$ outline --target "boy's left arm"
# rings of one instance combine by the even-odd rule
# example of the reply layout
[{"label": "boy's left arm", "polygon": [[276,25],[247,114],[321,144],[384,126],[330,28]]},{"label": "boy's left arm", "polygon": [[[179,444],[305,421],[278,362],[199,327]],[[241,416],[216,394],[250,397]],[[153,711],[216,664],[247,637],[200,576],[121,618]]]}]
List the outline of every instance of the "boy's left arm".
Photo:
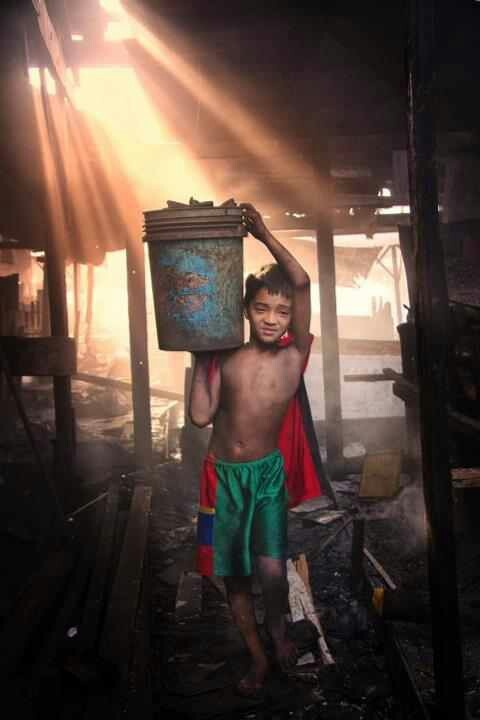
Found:
[{"label": "boy's left arm", "polygon": [[243,203],[239,206],[245,211],[244,222],[248,231],[267,246],[273,256],[288,277],[293,289],[292,317],[291,326],[294,344],[302,354],[308,353],[311,343],[310,327],[311,313],[310,288],[310,278],[308,274],[291,253],[274,237],[265,224],[259,212],[250,203]]}]

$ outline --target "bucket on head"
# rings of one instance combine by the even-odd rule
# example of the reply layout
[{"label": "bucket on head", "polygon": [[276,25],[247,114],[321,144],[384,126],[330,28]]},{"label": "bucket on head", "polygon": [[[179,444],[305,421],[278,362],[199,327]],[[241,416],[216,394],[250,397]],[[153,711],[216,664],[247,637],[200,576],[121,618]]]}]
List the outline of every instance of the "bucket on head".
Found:
[{"label": "bucket on head", "polygon": [[191,200],[189,205],[169,201],[164,209],[144,212],[145,230],[144,240],[148,243],[159,349],[167,350],[208,351],[237,347],[243,343],[243,238],[247,232],[242,223],[242,210],[232,200],[214,208],[213,202],[201,203]]}]

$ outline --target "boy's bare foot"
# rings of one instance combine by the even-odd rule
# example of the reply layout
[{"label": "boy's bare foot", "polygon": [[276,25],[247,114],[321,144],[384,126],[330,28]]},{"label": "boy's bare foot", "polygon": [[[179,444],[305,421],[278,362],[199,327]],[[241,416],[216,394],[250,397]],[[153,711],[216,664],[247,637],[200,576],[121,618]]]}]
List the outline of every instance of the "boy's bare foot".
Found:
[{"label": "boy's bare foot", "polygon": [[265,684],[265,680],[270,668],[268,663],[256,663],[254,662],[248,672],[239,682],[236,687],[237,693],[246,698],[257,699],[263,695]]},{"label": "boy's bare foot", "polygon": [[274,641],[276,658],[281,670],[285,672],[295,667],[299,656],[297,648],[295,644],[291,640],[285,637],[280,641]]}]

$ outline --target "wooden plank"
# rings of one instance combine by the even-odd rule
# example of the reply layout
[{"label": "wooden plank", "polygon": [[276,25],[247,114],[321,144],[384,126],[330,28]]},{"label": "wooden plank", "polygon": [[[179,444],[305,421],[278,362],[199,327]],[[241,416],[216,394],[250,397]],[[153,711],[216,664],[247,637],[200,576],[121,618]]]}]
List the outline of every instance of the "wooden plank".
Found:
[{"label": "wooden plank", "polygon": [[345,382],[378,382],[382,381],[384,382],[390,380],[383,374],[344,374],[343,378]]},{"label": "wooden plank", "polygon": [[5,336],[0,338],[0,344],[5,354],[12,376],[67,376],[76,372],[76,354],[75,341],[68,337],[29,337]]},{"label": "wooden plank", "polygon": [[311,513],[303,517],[302,518],[302,525],[307,526],[312,525],[327,525],[333,522],[337,521],[345,516],[346,512],[345,510],[336,510],[332,511],[324,511],[317,515],[315,513]]},{"label": "wooden plank", "polygon": [[134,634],[132,658],[129,675],[128,674],[129,685],[122,715],[125,720],[150,720],[153,712],[151,675],[150,620],[151,578],[148,562],[146,562],[143,575],[141,592]]},{"label": "wooden plank", "polygon": [[[339,349],[340,355],[380,356],[384,355],[393,356],[400,356],[401,352],[400,341],[359,339],[339,338]],[[312,346],[312,352],[319,353],[322,351],[322,341],[320,337],[315,337]]]},{"label": "wooden plank", "polygon": [[45,642],[38,655],[31,674],[31,686],[34,697],[40,688],[45,672],[48,673],[59,652],[64,645],[69,623],[87,584],[90,571],[94,562],[95,552],[97,545],[100,521],[105,508],[97,505],[94,510],[93,516],[80,534],[82,546],[71,580],[68,586],[64,601],[55,621],[54,627]]},{"label": "wooden plank", "polygon": [[152,494],[151,488],[144,485],[137,485],[134,491],[125,535],[104,624],[100,646],[100,653],[103,658],[110,661],[119,667],[122,676],[125,680],[127,675],[129,659],[143,571]]},{"label": "wooden plank", "polygon": [[74,562],[74,556],[72,552],[64,550],[60,550],[48,554],[39,570],[33,575],[17,601],[13,612],[6,622],[0,636],[0,673],[3,681],[14,674],[28,647],[32,635],[58,600],[58,596],[63,590]]},{"label": "wooden plank", "polygon": [[101,617],[104,605],[108,576],[112,557],[119,500],[119,494],[117,485],[113,485],[109,488],[93,573],[90,581],[80,628],[79,646],[83,652],[91,651],[95,648],[99,631]]},{"label": "wooden plank", "polygon": [[314,608],[312,599],[310,594],[302,579],[296,570],[293,562],[290,558],[287,562],[287,576],[289,587],[289,602],[291,613],[292,621],[295,622],[303,618],[308,619],[316,628],[318,632],[318,648],[324,665],[331,665],[335,663],[328,647],[322,627]]},{"label": "wooden plank", "polygon": [[385,582],[390,589],[395,590],[397,587],[395,583],[387,572],[383,567],[368,549],[364,546],[363,550],[363,554],[375,569]]},{"label": "wooden plank", "polygon": [[[100,386],[117,388],[123,390],[132,391],[132,384],[126,381],[122,381],[112,378],[94,375],[87,373],[76,373],[72,379]],[[159,388],[150,387],[149,391],[151,396],[174,401],[183,401],[184,395],[182,394]]]},{"label": "wooden plank", "polygon": [[202,576],[195,572],[184,571],[181,575],[179,581],[175,605],[175,621],[180,622],[186,619],[200,614],[202,606]]},{"label": "wooden plank", "polygon": [[311,598],[313,598],[313,596],[310,584],[309,569],[307,560],[305,554],[301,553],[294,563],[295,568],[302,580]]},{"label": "wooden plank", "polygon": [[431,720],[431,714],[424,704],[422,697],[416,685],[415,680],[403,650],[396,636],[394,623],[388,622],[384,624],[385,646],[386,650],[385,655],[390,676],[397,697],[401,698],[402,704],[403,717],[413,720]]}]

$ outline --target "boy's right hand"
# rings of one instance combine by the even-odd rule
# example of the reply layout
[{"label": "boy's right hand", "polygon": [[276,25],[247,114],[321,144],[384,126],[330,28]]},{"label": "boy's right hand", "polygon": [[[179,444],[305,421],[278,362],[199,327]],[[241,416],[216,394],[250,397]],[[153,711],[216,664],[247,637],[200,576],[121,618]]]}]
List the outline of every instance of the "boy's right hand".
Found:
[{"label": "boy's right hand", "polygon": [[250,233],[259,240],[263,242],[269,231],[268,230],[259,211],[250,203],[241,203],[240,206],[243,212],[243,223],[248,231]]}]

